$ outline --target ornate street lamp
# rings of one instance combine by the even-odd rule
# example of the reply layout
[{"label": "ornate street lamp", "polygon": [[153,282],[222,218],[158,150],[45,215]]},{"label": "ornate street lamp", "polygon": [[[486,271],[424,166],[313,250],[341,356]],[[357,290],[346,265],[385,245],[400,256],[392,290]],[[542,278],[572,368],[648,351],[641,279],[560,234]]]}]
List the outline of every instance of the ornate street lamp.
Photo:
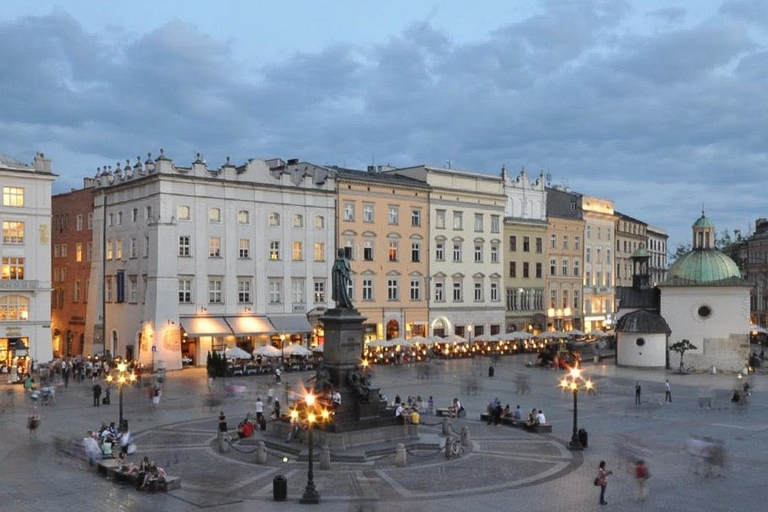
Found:
[{"label": "ornate street lamp", "polygon": [[585,380],[581,375],[581,371],[578,367],[570,368],[570,372],[561,380],[559,384],[563,391],[570,390],[573,396],[573,417],[572,438],[568,446],[570,450],[583,450],[584,446],[580,442],[578,434],[578,393],[582,388],[588,392],[594,389],[594,384],[589,380]]},{"label": "ornate street lamp", "polygon": [[119,393],[119,420],[118,424],[121,428],[123,424],[123,387],[127,382],[134,383],[136,379],[135,373],[127,374],[127,366],[123,361],[117,365],[117,370],[118,374],[116,380],[111,374],[107,376],[107,382],[111,384],[116,381]]},{"label": "ornate street lamp", "polygon": [[320,500],[320,495],[315,486],[313,470],[313,428],[316,423],[329,423],[331,416],[330,411],[323,405],[318,402],[315,395],[309,391],[303,398],[303,402],[298,406],[290,411],[291,427],[292,429],[295,422],[306,426],[308,437],[308,480],[303,494],[300,499],[300,503],[307,504],[318,504]]}]

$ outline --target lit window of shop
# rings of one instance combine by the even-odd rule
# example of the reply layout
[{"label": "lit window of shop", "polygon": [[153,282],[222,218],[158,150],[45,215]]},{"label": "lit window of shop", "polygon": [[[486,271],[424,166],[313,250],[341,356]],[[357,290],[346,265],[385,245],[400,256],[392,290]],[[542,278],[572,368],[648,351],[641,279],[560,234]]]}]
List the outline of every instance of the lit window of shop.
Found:
[{"label": "lit window of shop", "polygon": [[3,221],[3,244],[10,244],[19,245],[24,243],[24,222],[14,221]]},{"label": "lit window of shop", "polygon": [[20,187],[3,187],[3,206],[20,207],[24,207],[24,189]]},{"label": "lit window of shop", "polygon": [[29,299],[21,296],[6,296],[4,297],[0,297],[0,321],[27,321],[29,318]]},{"label": "lit window of shop", "polygon": [[25,258],[9,257],[4,257],[2,260],[2,272],[0,276],[1,280],[24,280],[24,274]]}]

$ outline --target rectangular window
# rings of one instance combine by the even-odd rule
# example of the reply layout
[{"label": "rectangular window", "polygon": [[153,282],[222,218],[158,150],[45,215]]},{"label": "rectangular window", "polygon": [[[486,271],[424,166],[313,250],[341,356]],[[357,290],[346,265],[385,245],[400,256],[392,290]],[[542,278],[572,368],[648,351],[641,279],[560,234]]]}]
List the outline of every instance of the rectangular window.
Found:
[{"label": "rectangular window", "polygon": [[118,260],[122,260],[123,258],[123,240],[119,238],[116,242],[115,259]]},{"label": "rectangular window", "polygon": [[2,225],[3,229],[3,243],[6,244],[20,245],[24,243],[24,230],[25,226],[24,222],[16,221],[3,221]]},{"label": "rectangular window", "polygon": [[481,213],[475,213],[474,216],[474,231],[477,232],[482,232],[484,228],[483,223],[483,214]]},{"label": "rectangular window", "polygon": [[92,261],[93,251],[93,246],[92,242],[87,242],[86,245],[86,255],[87,261]]},{"label": "rectangular window", "polygon": [[190,211],[191,213],[190,206],[180,205],[176,209],[176,214],[177,220],[182,221],[186,221],[190,220],[191,216]]},{"label": "rectangular window", "polygon": [[421,210],[416,208],[414,208],[413,210],[412,208],[411,223],[412,227],[420,227],[421,225]]},{"label": "rectangular window", "polygon": [[108,302],[113,302],[113,277],[110,276],[105,279],[105,283],[106,287],[105,292],[105,301]]},{"label": "rectangular window", "polygon": [[453,262],[461,262],[462,258],[462,246],[461,242],[454,242],[453,247]]},{"label": "rectangular window", "polygon": [[436,229],[445,229],[446,223],[446,211],[444,210],[436,210],[436,216],[435,223]]},{"label": "rectangular window", "polygon": [[453,212],[453,229],[456,230],[462,230],[463,228],[463,212],[459,211],[455,212]]},{"label": "rectangular window", "polygon": [[192,303],[192,278],[179,278],[178,282],[179,298],[179,303],[187,304]]},{"label": "rectangular window", "polygon": [[250,224],[250,212],[247,210],[239,210],[237,216],[238,224],[246,225]]},{"label": "rectangular window", "polygon": [[5,186],[7,187],[3,187],[3,206],[16,207],[24,207],[24,189],[20,187],[9,187]]},{"label": "rectangular window", "polygon": [[132,304],[137,303],[138,295],[138,283],[137,276],[133,275],[134,276],[129,276],[128,297],[128,302]]},{"label": "rectangular window", "polygon": [[[132,223],[136,223],[138,220],[138,210],[137,208],[133,208],[131,214],[131,221]],[[90,230],[90,225],[89,228]]]},{"label": "rectangular window", "polygon": [[490,287],[490,300],[493,302],[498,302],[499,300],[499,283],[497,282],[491,282]]},{"label": "rectangular window", "polygon": [[270,241],[269,252],[269,259],[273,261],[280,260],[280,241]]},{"label": "rectangular window", "polygon": [[113,245],[112,240],[107,240],[106,249],[106,260],[110,262],[113,258]]},{"label": "rectangular window", "polygon": [[301,214],[295,214],[293,217],[293,227],[296,228],[303,228],[304,226],[304,216]]},{"label": "rectangular window", "polygon": [[561,268],[561,275],[567,278],[568,274],[569,263],[567,259],[563,259],[562,261]]},{"label": "rectangular window", "polygon": [[218,208],[210,208],[208,214],[208,218],[209,222],[213,223],[217,223],[221,222],[221,210]]},{"label": "rectangular window", "polygon": [[511,261],[510,263],[509,261],[509,277],[514,278],[516,278],[516,263],[515,261]]},{"label": "rectangular window", "polygon": [[219,258],[222,256],[221,249],[221,238],[217,237],[209,237],[209,258]]},{"label": "rectangular window", "polygon": [[413,277],[410,281],[410,301],[421,301],[421,280]]},{"label": "rectangular window", "polygon": [[578,291],[574,291],[573,304],[573,309],[577,312],[581,312],[580,301],[580,295]]},{"label": "rectangular window", "polygon": [[390,206],[388,212],[388,223],[391,225],[395,225],[399,224],[399,208],[394,206]]},{"label": "rectangular window", "polygon": [[144,241],[144,252],[143,256],[144,258],[148,258],[150,250],[150,240],[148,236],[145,236]]},{"label": "rectangular window", "polygon": [[61,245],[61,254],[62,258],[66,258],[68,255],[68,244],[65,243]]},{"label": "rectangular window", "polygon": [[510,235],[509,238],[509,251],[512,252],[516,252],[517,250],[517,239],[516,235]]},{"label": "rectangular window", "polygon": [[576,278],[580,276],[580,261],[576,258],[573,263],[573,274]]},{"label": "rectangular window", "polygon": [[276,212],[271,212],[269,215],[268,219],[268,223],[269,227],[279,227],[280,225],[280,214]]},{"label": "rectangular window", "polygon": [[178,255],[182,257],[191,257],[191,241],[190,236],[179,236],[178,251]]},{"label": "rectangular window", "polygon": [[305,290],[306,284],[305,279],[301,278],[292,278],[292,304],[305,304]]},{"label": "rectangular window", "polygon": [[363,252],[364,260],[367,261],[373,261],[374,258],[373,253],[374,255],[373,246],[373,241],[367,239],[364,243]]},{"label": "rectangular window", "polygon": [[482,263],[483,261],[483,248],[482,244],[475,243],[474,248],[474,262],[477,263]]},{"label": "rectangular window", "polygon": [[435,257],[436,261],[445,261],[445,243],[441,241],[435,243]]},{"label": "rectangular window", "polygon": [[435,302],[444,302],[445,300],[444,282],[440,281],[436,281],[435,284]]},{"label": "rectangular window", "polygon": [[474,284],[474,288],[473,293],[475,303],[476,302],[482,302],[483,300],[483,293],[482,283],[480,282],[475,282]]},{"label": "rectangular window", "polygon": [[390,240],[388,244],[388,261],[393,262],[398,261],[398,241],[394,240]]},{"label": "rectangular window", "polygon": [[569,236],[567,235],[563,235],[562,240],[562,248],[565,250],[567,250],[569,245]]},{"label": "rectangular window", "polygon": [[208,302],[212,304],[219,304],[223,303],[222,282],[222,277],[209,277],[208,286],[208,294],[209,292]]},{"label": "rectangular window", "polygon": [[456,302],[460,302],[463,300],[462,289],[462,285],[461,281],[454,281],[453,284],[453,301]]},{"label": "rectangular window", "polygon": [[556,268],[557,262],[555,259],[551,259],[550,262],[550,266],[549,275],[552,276],[556,276]]},{"label": "rectangular window", "polygon": [[536,253],[537,253],[541,254],[543,251],[543,240],[541,237],[537,237],[535,241],[536,243]]},{"label": "rectangular window", "polygon": [[557,308],[557,290],[553,289],[554,290],[550,290],[550,301],[549,308],[553,308],[553,309]]},{"label": "rectangular window", "polygon": [[303,261],[303,242],[299,241],[294,241],[292,245],[292,257],[293,261]]},{"label": "rectangular window", "polygon": [[93,213],[88,213],[87,216],[87,228],[88,230],[92,230],[93,222]]},{"label": "rectangular window", "polygon": [[374,222],[374,205],[369,203],[363,203],[363,222],[370,223]]},{"label": "rectangular window", "polygon": [[120,226],[122,225],[123,218],[123,214],[122,212],[118,212],[117,215],[117,225]]},{"label": "rectangular window", "polygon": [[80,301],[81,289],[81,283],[79,280],[75,280],[73,284],[73,302],[77,303],[78,302]]},{"label": "rectangular window", "polygon": [[585,259],[586,263],[591,263],[591,248],[587,246],[585,254]]},{"label": "rectangular window", "polygon": [[148,220],[152,220],[152,206],[146,206],[145,209],[145,220],[150,221]]},{"label": "rectangular window", "polygon": [[316,217],[315,215],[315,219],[314,226],[315,224],[315,229],[324,229],[325,227],[325,220],[324,216],[319,216],[318,214]]},{"label": "rectangular window", "polygon": [[543,275],[543,265],[541,262],[537,262],[536,265],[536,277],[537,279],[541,279]]},{"label": "rectangular window", "polygon": [[580,236],[575,236],[574,239],[574,249],[576,250],[580,250]]},{"label": "rectangular window", "polygon": [[325,261],[325,249],[324,251],[325,244],[321,242],[315,242],[314,245],[314,261],[318,262]]},{"label": "rectangular window", "polygon": [[362,281],[362,300],[367,301],[373,301],[373,279],[366,277]]},{"label": "rectangular window", "polygon": [[562,290],[562,308],[566,308],[569,307],[569,294],[568,290]]},{"label": "rectangular window", "polygon": [[268,282],[268,300],[269,304],[280,304],[282,301],[282,280],[278,278],[270,278]]},{"label": "rectangular window", "polygon": [[416,241],[412,241],[411,244],[411,261],[415,263],[421,262],[420,261],[420,242]]},{"label": "rectangular window", "polygon": [[129,257],[133,259],[137,258],[138,256],[138,243],[136,238],[131,238],[130,240],[129,251]]},{"label": "rectangular window", "polygon": [[496,234],[500,233],[500,216],[498,215],[491,215],[491,233],[496,233]]},{"label": "rectangular window", "polygon": [[399,301],[399,291],[398,282],[397,278],[389,278],[387,281],[387,293],[389,301]]},{"label": "rectangular window", "polygon": [[354,209],[354,203],[347,202],[344,203],[343,216],[343,220],[346,221],[351,222],[355,220]]},{"label": "rectangular window", "polygon": [[238,295],[238,303],[243,304],[248,304],[252,303],[252,281],[250,277],[237,277]]},{"label": "rectangular window", "polygon": [[325,303],[326,299],[326,281],[321,279],[315,279],[313,285],[314,283],[314,303],[319,304]]},{"label": "rectangular window", "polygon": [[83,215],[81,214],[77,214],[76,217],[76,231],[82,231],[83,229]]},{"label": "rectangular window", "polygon": [[530,271],[529,273],[530,265],[528,262],[524,262],[523,265],[523,278],[529,278],[530,276]]},{"label": "rectangular window", "polygon": [[550,248],[556,248],[557,246],[556,240],[557,238],[556,234],[551,234],[550,239]]},{"label": "rectangular window", "polygon": [[76,262],[82,262],[83,260],[83,248],[82,243],[78,242],[77,244],[76,242],[76,251],[75,258]]},{"label": "rectangular window", "polygon": [[250,239],[239,239],[238,257],[241,259],[250,259]]},{"label": "rectangular window", "polygon": [[499,263],[499,249],[498,245],[492,245],[491,248],[491,263],[495,264]]}]

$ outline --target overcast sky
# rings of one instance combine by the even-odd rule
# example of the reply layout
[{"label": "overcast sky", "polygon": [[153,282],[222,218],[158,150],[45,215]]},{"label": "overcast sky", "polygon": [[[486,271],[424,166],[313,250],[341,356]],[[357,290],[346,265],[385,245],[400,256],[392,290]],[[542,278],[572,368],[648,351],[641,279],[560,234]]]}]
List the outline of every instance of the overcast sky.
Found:
[{"label": "overcast sky", "polygon": [[344,0],[219,1],[213,2],[134,0],[90,1],[4,0],[0,15],[0,152],[27,163],[39,149],[53,160],[56,193],[78,186],[99,167],[162,149],[179,165],[189,165],[199,151],[213,168],[230,156],[236,164],[251,158],[299,158],[310,162],[362,168],[372,163],[405,166],[424,164],[497,174],[504,163],[512,174],[524,166],[529,173],[550,172],[553,184],[566,185],[579,192],[614,199],[618,211],[669,230],[671,248],[690,241],[690,227],[703,209],[718,229],[749,231],[758,217],[768,217],[768,2],[761,0],[476,0],[472,2],[399,0],[376,2]]}]

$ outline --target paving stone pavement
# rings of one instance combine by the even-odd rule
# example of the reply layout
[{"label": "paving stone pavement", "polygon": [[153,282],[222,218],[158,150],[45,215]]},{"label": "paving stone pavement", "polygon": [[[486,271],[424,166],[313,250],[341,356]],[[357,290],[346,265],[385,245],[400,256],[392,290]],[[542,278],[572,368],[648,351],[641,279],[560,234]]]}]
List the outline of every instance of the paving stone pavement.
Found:
[{"label": "paving stone pavement", "polygon": [[[571,452],[566,448],[572,429],[572,398],[557,388],[557,372],[524,366],[534,356],[518,355],[501,359],[493,378],[488,378],[488,358],[436,361],[428,379],[413,366],[374,368],[374,381],[389,396],[432,395],[439,407],[459,396],[468,411],[466,419],[452,421],[455,432],[470,427],[472,446],[460,459],[448,461],[438,453],[409,453],[407,468],[397,468],[387,456],[365,464],[334,463],[328,472],[315,465],[315,482],[322,496],[320,505],[301,505],[298,501],[306,482],[307,463],[270,453],[268,465],[253,464],[252,447],[241,446],[221,455],[215,443],[218,410],[224,410],[232,427],[252,410],[256,395],[265,397],[272,380],[269,376],[234,378],[216,384],[235,383],[246,385],[245,396],[227,399],[213,408],[206,406],[206,383],[203,369],[196,368],[170,373],[161,405],[153,410],[141,389],[125,388],[124,408],[139,448],[134,458],[147,455],[184,481],[180,490],[150,495],[106,480],[81,461],[54,451],[52,440],[55,436],[79,438],[102,421],[117,421],[117,393],[110,406],[92,407],[89,382],[58,390],[56,404],[37,408],[43,420],[37,437],[29,440],[25,425],[31,402],[18,386],[0,385],[4,405],[10,391],[15,398],[15,409],[0,413],[2,467],[0,474],[0,511],[51,511],[71,504],[79,510],[172,511],[203,510],[295,510],[307,507],[317,510],[352,511],[356,510],[442,512],[490,509],[538,511],[580,510],[675,511],[766,510],[765,472],[768,467],[768,386],[763,375],[752,376],[753,399],[745,409],[732,407],[728,400],[732,387],[739,384],[733,375],[687,375],[615,368],[612,364],[585,364],[585,372],[597,382],[598,394],[579,397],[579,426],[589,430],[589,447],[583,452]],[[554,429],[552,436],[533,434],[504,426],[489,426],[479,421],[479,415],[493,397],[522,409],[542,408]],[[693,473],[695,459],[682,451],[691,435],[706,435],[724,442],[728,459],[722,475],[707,477]],[[649,502],[637,503],[634,498],[634,482],[625,459],[628,445],[647,459],[651,474]],[[613,472],[607,491],[609,506],[598,506],[598,489],[591,484],[599,461],[604,459]],[[289,494],[287,502],[272,501],[272,480],[277,473],[287,476]],[[531,393],[515,394],[517,375],[526,375],[531,385]],[[439,433],[439,418],[423,416],[425,432]],[[283,379],[294,386],[312,376],[308,373],[287,373]],[[663,379],[671,382],[674,402],[663,405]],[[634,382],[642,384],[644,403],[634,406]],[[712,409],[699,409],[699,397],[713,396]],[[475,394],[464,393],[476,383],[480,390]]]}]

